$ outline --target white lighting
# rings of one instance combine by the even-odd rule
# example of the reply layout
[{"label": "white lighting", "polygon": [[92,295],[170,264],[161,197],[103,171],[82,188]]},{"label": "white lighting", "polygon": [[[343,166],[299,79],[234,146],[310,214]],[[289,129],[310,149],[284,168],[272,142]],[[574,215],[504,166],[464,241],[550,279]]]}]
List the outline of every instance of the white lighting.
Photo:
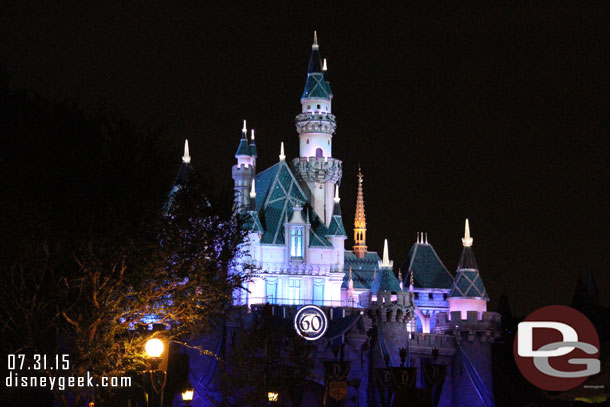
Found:
[{"label": "white lighting", "polygon": [[188,138],[187,140],[186,138],[185,143],[184,150],[184,154],[182,158],[183,162],[187,164],[191,162],[191,158],[189,152]]},{"label": "white lighting", "polygon": [[149,340],[148,340],[146,344],[145,345],[145,349],[148,356],[152,358],[156,358],[160,357],[164,350],[164,344],[160,339],[154,338]]},{"label": "white lighting", "polygon": [[182,400],[185,401],[192,401],[194,393],[193,389],[188,389],[190,390],[184,390],[186,391],[182,392]]},{"label": "white lighting", "polygon": [[464,238],[462,238],[463,246],[466,247],[471,247],[473,243],[473,239],[470,235],[470,233],[469,222],[467,218],[465,221],[465,231]]}]

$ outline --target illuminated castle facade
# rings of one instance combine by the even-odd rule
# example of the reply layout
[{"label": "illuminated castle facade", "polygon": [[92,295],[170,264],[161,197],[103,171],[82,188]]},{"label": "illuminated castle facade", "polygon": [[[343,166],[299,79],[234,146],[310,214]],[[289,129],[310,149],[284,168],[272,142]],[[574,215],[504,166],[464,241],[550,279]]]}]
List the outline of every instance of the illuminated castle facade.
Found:
[{"label": "illuminated castle facade", "polygon": [[[337,124],[332,111],[333,96],[327,77],[326,61],[321,59],[315,34],[296,126],[299,139],[299,156],[292,159],[285,157],[283,141],[277,163],[263,170],[257,169],[257,151],[253,129],[249,135],[244,122],[232,172],[234,183],[236,211],[246,219],[247,237],[244,249],[247,255],[239,260],[238,266],[255,267],[256,275],[245,289],[235,295],[235,303],[251,315],[261,310],[264,304],[272,307],[274,317],[290,321],[301,305],[319,305],[328,316],[330,327],[325,337],[317,341],[318,356],[315,362],[316,382],[322,385],[326,380],[322,361],[336,358],[335,346],[341,345],[341,360],[352,361],[349,377],[350,382],[344,406],[380,406],[386,403],[376,371],[402,364],[419,368],[416,386],[420,389],[427,387],[424,367],[433,362],[446,367],[446,375],[437,400],[431,404],[446,407],[471,406],[492,407],[494,403],[492,392],[491,345],[499,335],[500,315],[487,310],[488,297],[472,249],[473,239],[466,219],[462,253],[455,275],[449,272],[428,240],[427,233],[418,233],[407,258],[396,271],[390,258],[386,239],[382,257],[367,248],[363,174],[358,171],[353,250],[345,249],[346,232],[340,209],[340,186],[343,175],[342,161],[333,155],[332,143]],[[240,330],[240,321],[223,334],[229,336]],[[302,405],[318,405],[305,393]],[[186,150],[183,160],[187,165],[191,158]],[[434,397],[434,390],[428,389],[425,397]],[[200,393],[212,390],[201,386]]]}]

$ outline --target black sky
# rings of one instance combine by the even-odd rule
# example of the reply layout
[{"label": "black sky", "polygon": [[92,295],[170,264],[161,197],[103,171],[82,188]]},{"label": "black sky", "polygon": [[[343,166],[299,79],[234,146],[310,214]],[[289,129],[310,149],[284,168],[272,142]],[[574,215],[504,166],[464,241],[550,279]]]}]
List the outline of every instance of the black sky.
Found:
[{"label": "black sky", "polygon": [[552,303],[569,303],[576,278],[592,264],[606,306],[610,289],[610,156],[608,98],[610,89],[609,4],[605,2],[532,2],[518,5],[512,2],[419,2],[399,7],[377,2],[230,2],[76,2],[60,5],[19,2],[4,6],[0,19],[0,62],[12,76],[11,86],[28,88],[49,98],[70,100],[91,111],[117,111],[146,126],[169,125],[168,142],[175,150],[177,170],[184,137],[189,139],[194,165],[204,165],[228,189],[233,184],[230,176],[243,118],[256,130],[260,170],[276,162],[280,141],[285,141],[288,157],[298,155],[298,139],[293,125],[304,83],[313,29],[317,29],[323,57],[327,57],[338,129],[333,141],[334,156],[345,162],[341,189],[344,220],[351,236],[358,162],[365,173],[365,201],[370,249],[381,249],[384,237],[389,238],[391,258],[400,265],[419,231],[425,231],[448,268],[453,272],[460,254],[464,217],[470,217],[475,253],[493,303],[505,290],[519,314]]}]

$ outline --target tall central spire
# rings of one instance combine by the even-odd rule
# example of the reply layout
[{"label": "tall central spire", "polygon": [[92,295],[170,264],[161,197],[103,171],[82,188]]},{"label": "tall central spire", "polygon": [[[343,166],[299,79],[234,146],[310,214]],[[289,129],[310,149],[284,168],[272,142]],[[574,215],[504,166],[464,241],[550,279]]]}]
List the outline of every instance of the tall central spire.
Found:
[{"label": "tall central spire", "polygon": [[360,258],[364,258],[367,252],[366,239],[366,223],[364,206],[363,187],[363,175],[359,167],[358,178],[358,187],[355,218],[354,223],[354,244],[353,249],[355,254]]}]

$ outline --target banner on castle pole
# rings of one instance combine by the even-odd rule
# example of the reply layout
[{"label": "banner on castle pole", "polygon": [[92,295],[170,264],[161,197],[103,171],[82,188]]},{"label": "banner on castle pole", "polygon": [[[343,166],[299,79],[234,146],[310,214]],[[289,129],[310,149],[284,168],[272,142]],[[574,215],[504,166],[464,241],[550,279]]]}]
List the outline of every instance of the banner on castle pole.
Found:
[{"label": "banner on castle pole", "polygon": [[375,379],[379,393],[380,398],[383,406],[388,406],[392,395],[392,390],[393,385],[392,376],[391,372],[389,368],[376,368],[375,371]]},{"label": "banner on castle pole", "polygon": [[415,385],[417,374],[417,367],[390,367],[394,392],[394,401],[391,406],[406,406],[411,396],[411,392],[415,389]]},{"label": "banner on castle pole", "polygon": [[350,362],[342,361],[325,361],[324,364],[326,383],[324,406],[328,407],[338,407],[343,405],[343,401],[347,396],[348,382],[347,382],[350,366]]},{"label": "banner on castle pole", "polygon": [[440,400],[440,395],[441,395],[447,371],[447,365],[428,362],[422,362],[422,368],[425,384],[425,388],[429,391],[433,407],[437,407]]}]

